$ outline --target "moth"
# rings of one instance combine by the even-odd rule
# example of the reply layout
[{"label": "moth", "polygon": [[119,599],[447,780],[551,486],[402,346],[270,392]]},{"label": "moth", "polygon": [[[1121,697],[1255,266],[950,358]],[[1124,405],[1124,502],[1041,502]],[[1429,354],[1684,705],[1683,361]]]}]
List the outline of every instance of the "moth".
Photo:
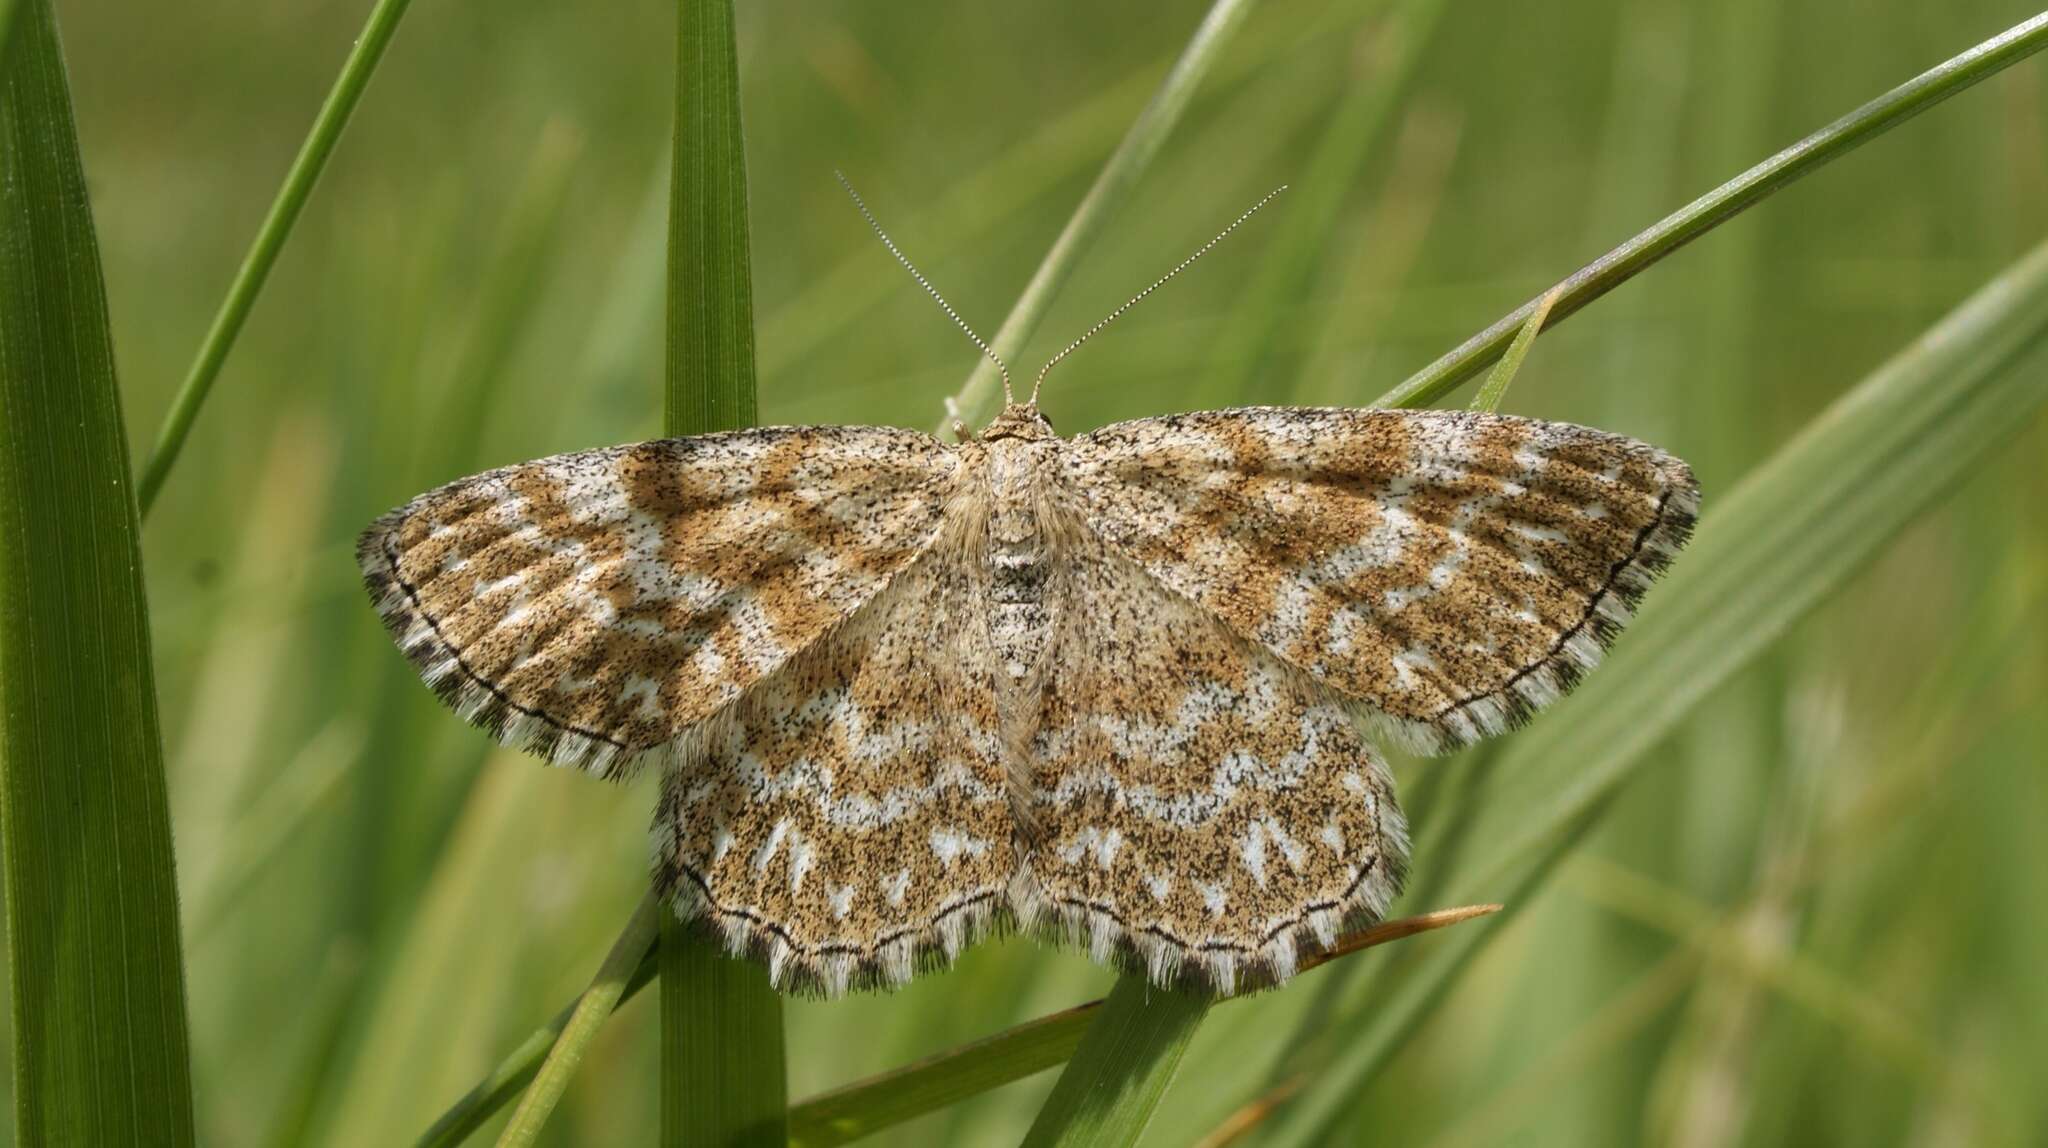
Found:
[{"label": "moth", "polygon": [[1014,926],[1074,943],[1158,982],[1227,994],[1284,982],[1304,958],[1383,914],[1400,889],[1409,848],[1379,739],[1434,753],[1506,730],[1562,694],[1598,657],[1693,526],[1698,490],[1687,465],[1651,445],[1585,427],[1468,411],[1253,407],[1137,419],[1062,439],[1037,406],[1037,390],[958,442],[890,427],[765,427],[567,454],[490,471],[422,494],[363,533],[357,556],[377,610],[424,679],[462,715],[506,743],[611,780],[657,774],[652,877],[674,910],[766,964],[777,986],[827,993],[901,984],[994,930]]}]

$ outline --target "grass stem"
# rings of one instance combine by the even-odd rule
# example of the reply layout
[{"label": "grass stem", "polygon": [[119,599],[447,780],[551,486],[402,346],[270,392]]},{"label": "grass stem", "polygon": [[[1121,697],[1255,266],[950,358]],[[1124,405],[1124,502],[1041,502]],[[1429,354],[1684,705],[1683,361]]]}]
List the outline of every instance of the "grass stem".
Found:
[{"label": "grass stem", "polygon": [[496,1144],[501,1148],[527,1148],[535,1142],[593,1039],[622,999],[634,975],[659,936],[660,919],[667,911],[658,895],[650,889],[619,936],[587,990],[582,994]]},{"label": "grass stem", "polygon": [[147,518],[252,307],[409,4],[409,0],[378,0],[292,165],[232,283],[167,414],[138,485],[139,513]]},{"label": "grass stem", "polygon": [[1412,407],[1428,405],[1470,379],[1503,354],[1545,297],[1555,295],[1550,322],[1559,321],[1785,186],[1839,158],[1921,112],[2048,46],[2048,12],[2044,12],[1946,61],[1861,106],[1761,162],[1671,214],[1487,327],[1377,399],[1375,407]]}]

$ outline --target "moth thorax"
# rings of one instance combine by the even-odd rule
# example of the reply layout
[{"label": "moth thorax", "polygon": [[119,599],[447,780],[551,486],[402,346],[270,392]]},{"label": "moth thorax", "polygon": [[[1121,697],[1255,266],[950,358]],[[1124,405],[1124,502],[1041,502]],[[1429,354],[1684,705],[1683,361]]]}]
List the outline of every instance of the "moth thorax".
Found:
[{"label": "moth thorax", "polygon": [[991,638],[1005,673],[1013,684],[1022,682],[1038,662],[1050,631],[1050,615],[1046,592],[1049,557],[1039,511],[1039,465],[1047,452],[1044,444],[1015,441],[991,442],[988,459],[991,502],[986,536],[991,608]]}]

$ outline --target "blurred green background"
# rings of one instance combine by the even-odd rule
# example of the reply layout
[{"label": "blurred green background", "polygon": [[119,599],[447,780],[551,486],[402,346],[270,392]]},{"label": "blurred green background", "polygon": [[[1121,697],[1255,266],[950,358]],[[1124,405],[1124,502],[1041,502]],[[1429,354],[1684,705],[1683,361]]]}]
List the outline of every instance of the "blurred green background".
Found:
[{"label": "blurred green background", "polygon": [[[656,433],[674,11],[657,0],[579,4],[416,4],[254,312],[145,533],[186,932],[202,1142],[219,1145],[404,1143],[585,982],[644,889],[649,788],[617,789],[502,752],[441,709],[388,643],[356,583],[351,539],[373,515],[432,485],[489,466]],[[1355,1110],[1358,1138],[1401,1144],[1962,1144],[2047,1137],[2048,817],[2047,428],[2036,425],[1688,724]],[[1226,401],[1362,403],[1584,261],[1811,128],[2033,12],[2025,0],[1581,0],[1568,4],[1453,3],[1389,36],[1383,0],[1266,0],[1022,358],[1035,364],[1281,182],[1294,191],[1053,376],[1043,403],[1061,430]],[[1206,7],[1201,2],[820,5],[740,4],[764,421],[935,424],[974,354],[874,242],[830,175],[839,167],[968,320],[990,333]],[[1687,457],[1713,499],[1944,310],[2048,233],[2048,61],[2028,61],[1729,224],[1540,341],[1507,407],[1642,436]],[[369,6],[359,0],[199,0],[157,5],[58,2],[104,260],[130,434],[138,461]],[[790,1005],[790,1090],[799,1097],[1101,993],[1111,978],[1080,955],[1012,939],[895,995]],[[1313,999],[1307,984],[1216,1010],[1147,1143],[1192,1143],[1244,1099]],[[547,1133],[554,1144],[652,1141],[656,1010],[650,992],[608,1026]],[[1048,1074],[899,1130],[894,1143],[1014,1143],[1053,1078]],[[1713,921],[1742,943],[1703,951],[1674,920]]]}]

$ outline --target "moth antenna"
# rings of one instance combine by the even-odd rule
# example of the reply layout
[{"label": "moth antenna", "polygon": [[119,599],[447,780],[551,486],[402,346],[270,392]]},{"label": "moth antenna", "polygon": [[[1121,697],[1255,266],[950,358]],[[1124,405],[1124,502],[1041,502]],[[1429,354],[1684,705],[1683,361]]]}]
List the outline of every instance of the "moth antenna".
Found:
[{"label": "moth antenna", "polygon": [[1255,203],[1206,243],[1160,278],[1117,308],[1050,359],[1037,374],[1028,404],[1035,405],[1044,380],[1050,370],[1095,335],[1212,249],[1254,214],[1287,189],[1287,185],[1281,185]]},{"label": "moth antenna", "polygon": [[1006,405],[1014,402],[1010,376],[1006,365],[985,341],[973,330],[918,269],[907,258],[880,225],[863,200],[842,172],[835,170],[834,174],[862,216],[886,248],[948,316],[998,369],[1001,376]]}]

